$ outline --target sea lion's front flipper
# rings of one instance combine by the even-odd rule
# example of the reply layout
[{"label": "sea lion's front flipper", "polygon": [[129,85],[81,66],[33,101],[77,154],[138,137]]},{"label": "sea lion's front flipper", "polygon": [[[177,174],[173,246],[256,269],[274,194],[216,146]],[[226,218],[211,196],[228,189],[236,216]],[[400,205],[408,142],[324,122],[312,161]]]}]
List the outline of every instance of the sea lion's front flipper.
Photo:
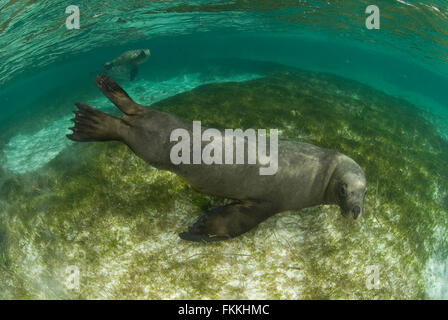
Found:
[{"label": "sea lion's front flipper", "polygon": [[212,209],[204,213],[197,222],[190,226],[187,232],[179,234],[182,239],[192,241],[219,241],[229,239],[240,235],[248,231],[253,228],[261,222],[277,212],[275,208],[271,204],[251,201],[244,201],[240,203],[236,203]]},{"label": "sea lion's front flipper", "polygon": [[102,74],[97,76],[94,81],[98,87],[109,100],[113,103],[124,113],[128,115],[135,115],[139,114],[143,112],[147,109],[133,101],[125,91],[111,78]]},{"label": "sea lion's front flipper", "polygon": [[132,66],[130,73],[130,79],[132,82],[135,78],[138,72],[138,66],[136,65],[134,66]]}]

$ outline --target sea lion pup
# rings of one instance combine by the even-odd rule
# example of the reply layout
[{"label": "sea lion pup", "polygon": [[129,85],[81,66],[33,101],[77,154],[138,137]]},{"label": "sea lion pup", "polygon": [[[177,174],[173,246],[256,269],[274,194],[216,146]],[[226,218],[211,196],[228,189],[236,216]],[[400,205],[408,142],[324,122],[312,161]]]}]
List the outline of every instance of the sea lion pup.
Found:
[{"label": "sea lion pup", "polygon": [[134,80],[138,72],[138,65],[142,64],[148,60],[150,56],[150,49],[139,49],[137,50],[133,50],[127,51],[122,54],[113,60],[105,63],[103,67],[107,70],[111,69],[118,66],[131,66],[130,77],[130,81]]},{"label": "sea lion pup", "polygon": [[170,114],[142,106],[132,100],[124,90],[108,76],[100,75],[95,79],[95,83],[105,96],[119,108],[124,114],[121,118],[117,118],[82,103],[75,103],[78,109],[75,113],[73,133],[66,136],[73,141],[107,141],[114,140],[123,142],[137,155],[151,165],[157,168],[171,171],[182,177],[198,191],[235,200],[232,204],[214,208],[206,212],[186,232],[179,234],[182,239],[194,241],[217,241],[231,238],[243,234],[274,214],[288,210],[296,210],[323,204],[338,204],[344,216],[356,219],[362,214],[366,188],[366,179],[363,171],[355,161],[340,153],[305,143],[286,141],[280,141],[278,147],[278,171],[273,175],[259,175],[260,165],[234,164],[184,164],[174,165],[170,159],[170,151],[174,143],[169,140],[173,130],[182,128],[192,133],[192,125]]}]

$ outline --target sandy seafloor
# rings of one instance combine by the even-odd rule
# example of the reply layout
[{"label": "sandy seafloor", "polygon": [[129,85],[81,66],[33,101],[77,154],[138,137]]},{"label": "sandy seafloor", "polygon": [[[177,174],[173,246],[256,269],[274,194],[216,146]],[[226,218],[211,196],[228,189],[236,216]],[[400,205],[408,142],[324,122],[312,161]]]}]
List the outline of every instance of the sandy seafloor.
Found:
[{"label": "sandy seafloor", "polygon": [[[266,73],[248,72],[220,75],[191,73],[156,82],[139,78],[133,82],[124,81],[123,86],[136,101],[176,114],[188,120],[202,120],[203,125],[222,128],[279,128],[281,139],[300,140],[340,151],[352,157],[365,169],[369,186],[364,215],[359,221],[344,220],[336,206],[324,206],[276,215],[241,237],[220,243],[191,243],[182,240],[176,235],[197,219],[203,209],[226,201],[199,194],[173,173],[153,169],[119,143],[72,143],[65,137],[71,116],[66,108],[50,119],[44,114],[26,120],[22,130],[8,135],[2,147],[0,185],[0,298],[48,298],[238,299],[371,299],[448,297],[446,262],[448,215],[448,167],[448,144],[431,114],[408,103],[355,82],[334,76],[279,67]],[[65,99],[63,106],[72,105],[75,95],[84,103],[115,113],[113,106],[99,93],[84,93],[80,91]],[[372,267],[379,271],[379,286],[371,290],[366,284]],[[79,286],[72,287],[70,270],[79,270]]]}]

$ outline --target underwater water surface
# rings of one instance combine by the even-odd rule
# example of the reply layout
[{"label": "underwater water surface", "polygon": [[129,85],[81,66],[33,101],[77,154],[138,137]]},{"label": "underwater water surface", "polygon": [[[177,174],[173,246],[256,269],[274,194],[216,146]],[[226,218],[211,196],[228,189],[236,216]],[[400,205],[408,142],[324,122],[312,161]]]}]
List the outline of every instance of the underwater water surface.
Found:
[{"label": "underwater water surface", "polygon": [[[24,1],[0,0],[0,298],[51,299],[99,298],[176,299],[448,299],[448,19],[447,1],[276,1],[272,0],[186,1]],[[366,173],[368,188],[364,215],[355,222],[342,217],[337,206],[323,206],[277,214],[240,237],[217,243],[190,243],[177,237],[209,207],[224,204],[228,200],[201,194],[173,173],[152,168],[121,143],[74,143],[67,139],[75,102],[83,102],[117,116],[118,110],[97,90],[92,80],[104,64],[129,49],[150,48],[151,56],[131,82],[127,68],[109,71],[135,101],[214,128],[278,128],[281,139],[307,142],[347,154],[359,163]],[[365,8],[374,3],[381,9],[381,30],[367,30]],[[80,30],[67,30],[65,7],[78,4],[81,15]],[[74,267],[79,273],[79,286],[73,288],[67,282]],[[377,288],[367,286],[372,269],[379,270]]]}]

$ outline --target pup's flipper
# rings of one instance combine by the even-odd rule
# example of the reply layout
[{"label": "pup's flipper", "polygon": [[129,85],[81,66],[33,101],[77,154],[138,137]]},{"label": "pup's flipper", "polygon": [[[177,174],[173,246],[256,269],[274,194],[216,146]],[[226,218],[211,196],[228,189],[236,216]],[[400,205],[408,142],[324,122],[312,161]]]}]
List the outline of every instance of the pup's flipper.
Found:
[{"label": "pup's flipper", "polygon": [[182,239],[192,241],[219,241],[229,239],[240,235],[250,230],[263,221],[277,212],[275,208],[271,204],[249,201],[245,201],[240,203],[235,203],[210,210],[204,213],[194,224],[190,226],[187,232],[178,234]]},{"label": "pup's flipper", "polygon": [[132,66],[130,73],[130,80],[133,81],[137,75],[138,73],[138,66]]},{"label": "pup's flipper", "polygon": [[109,100],[113,103],[124,113],[128,115],[134,115],[139,114],[146,111],[146,108],[134,102],[124,90],[111,78],[103,74],[96,77],[94,81],[98,87]]},{"label": "pup's flipper", "polygon": [[74,111],[76,117],[70,120],[76,124],[70,129],[74,133],[66,135],[71,140],[80,142],[97,141],[121,140],[120,132],[126,124],[122,121],[99,110],[82,103],[75,103],[78,109],[79,110]]}]

